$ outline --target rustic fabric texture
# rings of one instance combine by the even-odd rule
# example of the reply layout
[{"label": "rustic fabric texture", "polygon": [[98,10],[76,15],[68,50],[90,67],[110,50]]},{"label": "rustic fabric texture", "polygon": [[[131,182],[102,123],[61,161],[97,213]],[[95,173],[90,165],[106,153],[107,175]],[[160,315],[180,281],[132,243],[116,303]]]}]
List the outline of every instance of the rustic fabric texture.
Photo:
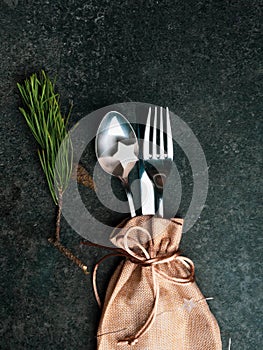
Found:
[{"label": "rustic fabric texture", "polygon": [[207,304],[206,300],[194,281],[194,266],[190,259],[185,258],[179,255],[178,249],[182,233],[183,219],[168,220],[149,216],[141,216],[129,220],[122,229],[114,234],[111,240],[118,247],[127,253],[127,258],[120,263],[112,277],[107,290],[97,336],[97,350],[128,349],[145,350],[220,350],[222,347],[219,327]]}]

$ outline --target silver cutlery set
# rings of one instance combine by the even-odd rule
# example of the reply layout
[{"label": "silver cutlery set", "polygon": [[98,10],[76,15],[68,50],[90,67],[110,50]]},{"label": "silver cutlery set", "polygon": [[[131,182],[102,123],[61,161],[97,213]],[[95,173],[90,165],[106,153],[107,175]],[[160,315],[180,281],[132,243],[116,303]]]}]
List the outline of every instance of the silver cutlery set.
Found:
[{"label": "silver cutlery set", "polygon": [[[173,161],[173,143],[169,109],[160,107],[150,107],[148,113],[144,134],[142,148],[140,152],[142,158],[139,162],[139,167],[141,194],[141,211],[143,215],[151,214],[161,218],[165,216],[163,196],[164,187],[171,170]],[[120,179],[126,193],[132,218],[136,213],[132,194],[129,182],[129,174],[139,159],[139,144],[134,129],[127,119],[120,113],[115,111],[111,111],[106,114],[102,120],[97,131],[95,148],[97,157],[100,164],[104,171]]]}]

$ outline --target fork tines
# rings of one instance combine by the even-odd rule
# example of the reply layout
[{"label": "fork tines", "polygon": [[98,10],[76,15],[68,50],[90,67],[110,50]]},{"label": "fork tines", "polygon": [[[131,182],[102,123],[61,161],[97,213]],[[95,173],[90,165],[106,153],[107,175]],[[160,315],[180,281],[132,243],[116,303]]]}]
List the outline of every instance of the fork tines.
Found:
[{"label": "fork tines", "polygon": [[153,122],[152,119],[152,109],[150,106],[149,110],[146,125],[144,137],[143,150],[143,159],[166,159],[168,158],[173,159],[173,146],[171,126],[170,120],[170,116],[168,106],[165,111],[161,106],[159,109],[159,119],[158,116],[158,107],[154,108]]}]

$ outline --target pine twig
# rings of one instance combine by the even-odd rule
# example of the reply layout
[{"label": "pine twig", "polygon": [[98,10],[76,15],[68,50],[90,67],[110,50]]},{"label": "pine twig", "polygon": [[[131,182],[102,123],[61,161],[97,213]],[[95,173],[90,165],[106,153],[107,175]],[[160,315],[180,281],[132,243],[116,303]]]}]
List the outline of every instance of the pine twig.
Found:
[{"label": "pine twig", "polygon": [[73,255],[71,251],[64,246],[58,241],[51,238],[49,238],[48,241],[56,248],[65,256],[70,260],[76,264],[84,273],[84,274],[88,275],[89,274],[88,267],[78,258],[74,255]]},{"label": "pine twig", "polygon": [[[66,117],[62,116],[60,108],[60,96],[55,91],[55,83],[50,80],[43,69],[39,74],[33,74],[21,84],[16,84],[22,97],[23,105],[19,109],[39,146],[38,153],[41,165],[46,177],[50,192],[53,199],[58,208],[56,221],[55,238],[49,238],[48,241],[52,244],[63,254],[83,270],[85,274],[89,273],[86,265],[81,262],[81,260],[74,256],[70,250],[69,250],[60,243],[61,221],[63,198],[63,194],[67,187],[72,176],[73,164],[73,151],[71,139],[67,131],[68,121],[71,113],[71,109]],[[85,175],[88,180],[88,184],[92,185],[91,180],[86,173]]]},{"label": "pine twig", "polygon": [[60,241],[60,237],[61,223],[62,205],[63,201],[63,194],[61,190],[59,190],[58,195],[58,210],[57,214],[56,225],[55,239],[58,243]]},{"label": "pine twig", "polygon": [[61,190],[59,190],[58,195],[58,208],[56,222],[55,238],[50,238],[47,240],[65,256],[70,260],[75,263],[78,267],[82,269],[82,270],[85,274],[89,274],[87,266],[78,258],[67,248],[61,244],[60,240],[61,222],[62,209],[63,201],[63,194]]}]

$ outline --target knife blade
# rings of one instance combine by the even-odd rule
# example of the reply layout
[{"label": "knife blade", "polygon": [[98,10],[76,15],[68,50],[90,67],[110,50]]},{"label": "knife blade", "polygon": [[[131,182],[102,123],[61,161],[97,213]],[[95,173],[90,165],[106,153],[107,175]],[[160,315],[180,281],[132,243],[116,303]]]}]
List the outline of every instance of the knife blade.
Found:
[{"label": "knife blade", "polygon": [[143,166],[142,173],[142,174],[140,178],[141,194],[141,199],[142,215],[155,215],[155,203],[154,188],[152,183],[146,172]]},{"label": "knife blade", "polygon": [[142,215],[155,215],[155,202],[154,187],[151,180],[150,179],[147,174],[144,167],[143,159],[141,149],[142,151],[142,144],[143,140],[140,137],[141,133],[142,135],[141,129],[139,124],[137,124],[137,134],[140,146],[139,149],[139,168],[140,190],[140,195],[141,209]]}]

